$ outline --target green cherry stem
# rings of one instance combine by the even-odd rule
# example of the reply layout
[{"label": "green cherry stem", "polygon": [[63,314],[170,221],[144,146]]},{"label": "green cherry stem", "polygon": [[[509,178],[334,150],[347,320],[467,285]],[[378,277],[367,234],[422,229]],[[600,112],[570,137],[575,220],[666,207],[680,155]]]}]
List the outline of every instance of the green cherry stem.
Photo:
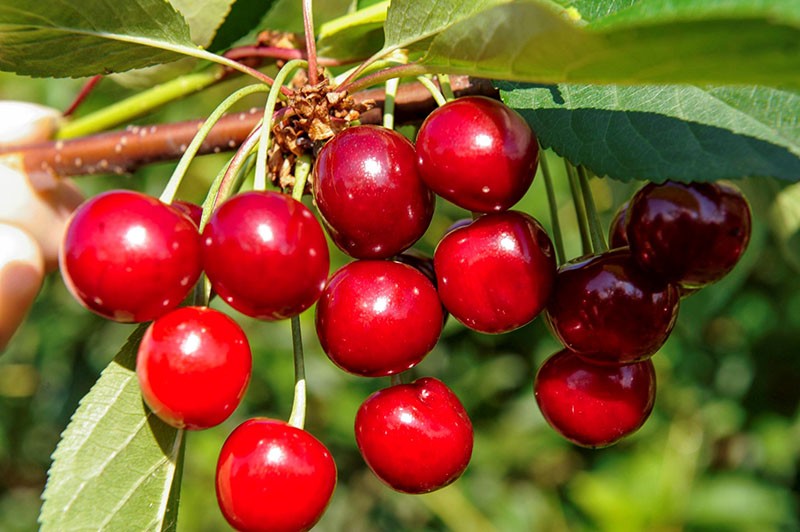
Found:
[{"label": "green cherry stem", "polygon": [[417,79],[430,93],[439,107],[447,103],[447,100],[443,94],[432,80],[426,76],[418,76]]},{"label": "green cherry stem", "polygon": [[580,165],[577,169],[578,178],[586,209],[588,224],[592,242],[593,250],[596,254],[608,250],[603,231],[593,197],[585,168]]},{"label": "green cherry stem", "polygon": [[344,92],[353,93],[371,86],[382,83],[389,79],[396,78],[404,78],[402,77],[413,78],[428,73],[427,67],[412,63],[410,64],[403,64],[387,68],[363,77],[353,81],[344,81],[337,89],[338,92]]},{"label": "green cherry stem", "polygon": [[[293,426],[302,429],[304,425],[306,410],[306,381],[301,326],[299,316],[293,316],[291,320],[295,382],[293,404],[288,423]],[[301,201],[311,166],[311,158],[307,155],[303,155],[297,159],[295,166],[295,181],[292,193],[293,200]]]},{"label": "green cherry stem", "polygon": [[399,86],[399,78],[392,78],[394,79],[387,80],[385,86],[385,96],[383,112],[383,126],[388,129],[394,129],[394,115],[396,94]]},{"label": "green cherry stem", "polygon": [[391,375],[390,376],[390,385],[393,386],[403,384],[403,380],[400,373],[396,373]]},{"label": "green cherry stem", "polygon": [[219,120],[232,106],[245,97],[258,92],[266,92],[270,89],[264,84],[253,84],[238,90],[229,96],[213,111],[202,125],[183,154],[160,198],[164,203],[171,203],[189,166],[212,128]]},{"label": "green cherry stem", "polygon": [[566,262],[560,221],[558,214],[558,207],[553,182],[552,176],[546,154],[542,148],[540,148],[540,165],[542,172],[549,206],[554,244],[559,266]]},{"label": "green cherry stem", "polygon": [[438,74],[437,76],[441,90],[444,96],[448,102],[453,100],[456,98],[451,85],[449,77],[447,74]]},{"label": "green cherry stem", "polygon": [[575,169],[573,165],[566,159],[564,161],[571,193],[573,200],[574,207],[576,212],[577,222],[580,234],[583,254],[589,254],[593,252],[592,244],[588,226],[586,209],[581,197],[581,194]]},{"label": "green cherry stem", "polygon": [[273,85],[269,92],[264,111],[263,125],[261,129],[257,155],[256,160],[256,170],[254,184],[254,190],[261,191],[266,190],[267,178],[267,154],[275,109],[281,88],[289,76],[298,68],[307,67],[309,63],[304,60],[293,60],[286,63],[277,74]]}]

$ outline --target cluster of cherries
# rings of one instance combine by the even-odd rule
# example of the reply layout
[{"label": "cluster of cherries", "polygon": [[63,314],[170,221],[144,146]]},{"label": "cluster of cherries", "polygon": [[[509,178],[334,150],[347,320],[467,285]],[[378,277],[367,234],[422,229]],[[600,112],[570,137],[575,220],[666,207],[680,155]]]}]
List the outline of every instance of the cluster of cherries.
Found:
[{"label": "cluster of cherries", "polygon": [[[547,421],[570,440],[588,446],[606,445],[639,427],[652,407],[655,384],[650,356],[661,346],[674,324],[681,292],[712,282],[731,269],[747,244],[750,218],[746,200],[731,187],[720,185],[649,185],[639,192],[616,224],[614,250],[557,268],[553,246],[541,224],[526,213],[509,210],[529,189],[538,163],[538,142],[523,118],[498,101],[472,96],[447,103],[426,117],[414,144],[389,128],[356,125],[338,134],[320,150],[312,173],[313,197],[324,226],[336,246],[355,259],[328,277],[330,258],[322,226],[304,204],[277,192],[244,192],[225,201],[211,215],[200,233],[200,208],[179,202],[169,205],[134,191],[111,191],[86,201],[71,218],[60,253],[61,270],[68,287],[84,307],[121,323],[152,321],[138,349],[137,373],[145,402],[156,415],[177,428],[202,429],[222,423],[237,407],[249,382],[252,362],[246,335],[230,317],[207,307],[181,306],[204,271],[214,292],[240,313],[265,321],[295,317],[316,303],[316,330],[323,349],[334,364],[352,374],[370,377],[393,376],[394,384],[367,397],[355,417],[355,439],[365,462],[386,485],[406,493],[425,493],[450,484],[465,471],[473,450],[473,428],[462,403],[443,382],[428,376],[405,385],[397,376],[420,362],[435,347],[448,314],[475,331],[496,334],[518,329],[546,310],[547,322],[567,348],[547,361],[537,374],[535,394]],[[238,426],[224,443],[217,466],[217,497],[225,518],[239,530],[308,530],[323,514],[336,484],[336,466],[326,447],[308,432],[278,420],[255,417]],[[431,259],[408,250],[429,227],[437,195],[474,213],[474,219],[457,223],[444,235]]]}]

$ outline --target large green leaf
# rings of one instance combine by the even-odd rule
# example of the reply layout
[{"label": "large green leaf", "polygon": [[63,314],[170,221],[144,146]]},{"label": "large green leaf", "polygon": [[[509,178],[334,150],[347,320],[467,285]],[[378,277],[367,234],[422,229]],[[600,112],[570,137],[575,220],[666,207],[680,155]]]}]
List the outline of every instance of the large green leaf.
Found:
[{"label": "large green leaf", "polygon": [[787,180],[800,181],[800,93],[760,87],[728,87],[702,88],[691,86],[644,86],[634,87],[573,85],[535,86],[504,82],[498,84],[504,101],[521,112],[537,133],[541,143],[576,163],[584,164],[598,174],[625,180],[635,179],[699,181],[752,176],[771,176]]},{"label": "large green leaf", "polygon": [[608,14],[588,24],[549,0],[461,0],[394,0],[390,8],[386,24],[386,50],[407,47],[425,51],[421,62],[436,70],[512,80],[548,83],[567,82],[637,84],[645,83],[760,84],[775,86],[800,86],[800,2],[793,0],[653,0],[626,7],[618,1],[599,2],[594,14]]},{"label": "large green leaf", "polygon": [[212,51],[220,51],[228,48],[239,39],[254,30],[259,29],[261,20],[270,10],[276,0],[236,0],[224,22],[219,28],[213,40],[208,49]]},{"label": "large green leaf", "polygon": [[109,2],[98,0],[62,0],[58,2],[21,0],[0,0],[0,69],[33,76],[56,77],[80,77],[104,73],[125,71],[179,59],[183,53],[197,50],[190,38],[189,28],[180,14],[165,0],[127,0],[119,2]]},{"label": "large green leaf", "polygon": [[319,55],[340,59],[340,60],[366,58],[380,50],[384,40],[384,32],[383,27],[389,3],[387,0],[360,9],[357,11],[327,22],[320,26],[318,35],[317,48]]},{"label": "large green leaf", "polygon": [[235,0],[204,0],[200,2],[196,0],[169,0],[172,5],[182,14],[190,29],[190,38],[197,45],[205,48],[210,45],[217,31],[223,23],[231,10]]},{"label": "large green leaf", "polygon": [[137,348],[146,326],[142,324],[130,337],[117,356],[102,373],[101,377],[81,402],[54,453],[40,516],[41,530],[65,532],[81,530],[174,530],[177,516],[176,511],[177,489],[173,489],[179,482],[182,457],[183,432],[164,424],[143,403],[134,369]]}]

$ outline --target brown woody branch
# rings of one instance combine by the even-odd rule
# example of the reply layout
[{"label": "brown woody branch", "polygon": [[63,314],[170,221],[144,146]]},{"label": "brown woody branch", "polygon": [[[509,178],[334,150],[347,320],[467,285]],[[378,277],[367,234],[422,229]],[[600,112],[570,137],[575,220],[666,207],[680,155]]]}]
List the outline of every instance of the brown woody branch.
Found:
[{"label": "brown woody branch", "polygon": [[[113,173],[120,174],[130,173],[149,163],[179,159],[204,121],[196,120],[176,123],[145,126],[129,126],[124,130],[99,134],[70,140],[43,143],[0,150],[0,154],[15,154],[37,188],[48,188],[59,177]],[[246,112],[225,115],[213,128],[200,150],[200,155],[237,149],[263,115],[263,109],[257,108]],[[402,84],[397,94],[395,111],[396,123],[407,123],[422,120],[436,105],[427,89],[418,83]],[[465,76],[451,76],[451,84],[456,96],[481,94],[494,97],[498,94],[489,81]],[[352,95],[357,101],[374,100],[376,107],[361,115],[361,123],[381,123],[384,89],[371,89]]]}]

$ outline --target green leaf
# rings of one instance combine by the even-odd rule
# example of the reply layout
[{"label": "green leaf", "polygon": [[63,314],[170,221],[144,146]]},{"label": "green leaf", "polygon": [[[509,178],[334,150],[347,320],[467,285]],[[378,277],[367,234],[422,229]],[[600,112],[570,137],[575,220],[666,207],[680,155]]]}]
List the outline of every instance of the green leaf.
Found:
[{"label": "green leaf", "polygon": [[390,8],[386,24],[386,50],[407,47],[425,52],[421,62],[433,70],[509,80],[554,83],[560,82],[642,84],[646,83],[757,84],[800,87],[800,3],[795,0],[652,0],[624,8],[620,2],[612,2],[607,11],[614,13],[589,23],[574,19],[575,11],[566,10],[547,0],[482,0],[475,2],[452,0],[394,0]]},{"label": "green leaf", "polygon": [[64,0],[57,2],[33,2],[29,0],[0,0],[0,69],[33,76],[54,77],[79,77],[143,67],[179,59],[182,53],[195,51],[196,47],[191,41],[187,24],[171,5],[163,0],[127,0],[120,2],[107,2],[99,0]]},{"label": "green leaf", "polygon": [[172,428],[161,421],[143,404],[135,372],[136,351],[147,326],[142,324],[132,334],[117,356],[102,373],[100,378],[81,402],[56,449],[43,496],[44,501],[39,519],[42,531],[113,530],[175,530],[177,489],[172,489],[179,481],[179,470],[182,459],[183,431]]},{"label": "green leaf", "polygon": [[204,0],[200,3],[196,0],[169,0],[172,5],[181,13],[189,26],[191,40],[199,46],[206,48],[210,45],[218,29],[223,23],[230,12],[235,0]]},{"label": "green leaf", "polygon": [[336,19],[327,22],[320,27],[318,35],[317,50],[320,56],[335,58],[341,60],[367,58],[380,50],[385,38],[383,27],[389,5],[388,0],[364,8]]},{"label": "green leaf", "polygon": [[571,85],[539,86],[500,82],[502,100],[522,114],[536,132],[541,143],[577,164],[584,164],[597,174],[623,180],[644,179],[660,182],[670,179],[684,181],[703,181],[731,178],[770,176],[791,181],[800,180],[800,93],[763,87],[640,86],[636,87]]},{"label": "green leaf", "polygon": [[223,24],[219,28],[212,42],[207,48],[212,51],[226,50],[238,40],[253,30],[260,28],[261,19],[269,12],[276,0],[236,0]]},{"label": "green leaf", "polygon": [[[276,0],[273,7],[261,22],[259,27],[266,29],[299,33],[302,39],[303,29],[302,2],[298,0]],[[326,0],[314,3],[313,13],[315,28],[319,29],[320,26],[326,22],[347,14],[352,6],[352,0]]]}]

